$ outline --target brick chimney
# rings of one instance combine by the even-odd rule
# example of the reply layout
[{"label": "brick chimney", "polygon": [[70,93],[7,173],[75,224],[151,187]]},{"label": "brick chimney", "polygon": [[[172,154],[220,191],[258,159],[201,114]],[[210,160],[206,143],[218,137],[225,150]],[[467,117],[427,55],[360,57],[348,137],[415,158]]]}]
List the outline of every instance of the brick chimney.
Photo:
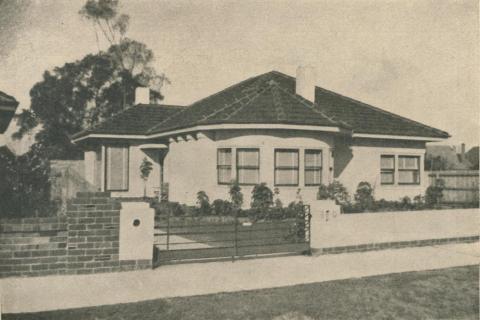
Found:
[{"label": "brick chimney", "polygon": [[147,87],[137,87],[135,91],[135,105],[142,104],[150,104],[150,89]]},{"label": "brick chimney", "polygon": [[296,94],[301,96],[306,99],[312,102],[315,102],[315,91],[316,77],[316,73],[315,69],[311,66],[300,66],[297,68],[296,81]]}]

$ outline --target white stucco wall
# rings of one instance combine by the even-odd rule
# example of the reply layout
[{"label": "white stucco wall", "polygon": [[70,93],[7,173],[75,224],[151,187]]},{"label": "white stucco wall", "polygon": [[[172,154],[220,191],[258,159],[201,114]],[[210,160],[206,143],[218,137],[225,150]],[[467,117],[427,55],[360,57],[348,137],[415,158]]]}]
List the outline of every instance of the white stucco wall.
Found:
[{"label": "white stucco wall", "polygon": [[[334,175],[329,169],[332,161],[329,157],[331,148],[333,144],[333,137],[327,134],[292,131],[260,130],[252,130],[244,131],[237,130],[233,131],[219,131],[215,133],[200,134],[197,140],[191,138],[171,141],[166,161],[166,180],[170,185],[170,200],[190,204],[195,204],[197,191],[203,190],[207,193],[211,201],[215,199],[229,199],[228,191],[229,185],[218,185],[217,180],[217,148],[260,148],[260,182],[265,182],[273,191],[274,187],[274,148],[286,148],[299,149],[299,186],[279,186],[280,198],[285,206],[296,199],[298,189],[301,189],[302,198],[309,199],[315,199],[318,187],[304,185],[304,149],[321,149],[324,158],[323,173],[324,181],[328,181]],[[244,197],[244,205],[249,206],[252,186],[241,186]],[[232,153],[232,163],[235,163],[235,149]],[[231,170],[235,179],[235,164]]]},{"label": "white stucco wall", "polygon": [[[235,179],[236,148],[260,148],[260,182],[265,182],[273,191],[274,187],[274,150],[278,148],[290,148],[299,150],[299,186],[279,186],[281,201],[286,205],[297,198],[297,191],[300,187],[302,199],[306,202],[316,199],[318,186],[304,186],[304,149],[321,149],[323,158],[322,175],[323,183],[327,184],[335,178],[342,182],[347,188],[352,198],[359,182],[368,181],[375,190],[375,198],[380,199],[397,200],[405,196],[414,197],[425,192],[428,182],[422,167],[425,150],[425,142],[407,141],[360,139],[344,139],[329,133],[288,130],[220,130],[200,133],[194,136],[188,135],[169,140],[164,163],[164,182],[169,183],[169,200],[187,204],[195,204],[197,191],[204,190],[211,200],[220,199],[229,199],[229,186],[217,184],[217,148],[232,148],[232,178]],[[129,191],[116,191],[111,194],[116,197],[143,197],[143,182],[140,177],[140,164],[145,156],[153,163],[153,169],[147,182],[147,196],[153,196],[160,186],[160,165],[158,151],[145,151],[139,148],[139,141],[129,141]],[[380,185],[380,158],[382,154],[397,155],[412,155],[420,157],[421,173],[420,185]],[[87,177],[91,180],[94,173],[89,171],[95,158],[93,153],[87,151],[85,155]],[[244,205],[249,207],[252,186],[241,186],[244,197]]]},{"label": "white stucco wall", "polygon": [[[398,200],[406,195],[412,198],[420,194],[424,194],[428,184],[427,178],[423,168],[425,149],[425,143],[419,142],[407,141],[401,142],[393,140],[378,140],[356,139],[355,140],[346,142],[341,140],[336,140],[335,155],[335,178],[342,182],[347,188],[350,194],[353,197],[359,182],[365,181],[370,183],[374,189],[375,199]],[[395,157],[402,155],[420,156],[420,185],[399,185],[397,172],[394,185],[380,185],[380,161],[381,155],[395,155]]]}]

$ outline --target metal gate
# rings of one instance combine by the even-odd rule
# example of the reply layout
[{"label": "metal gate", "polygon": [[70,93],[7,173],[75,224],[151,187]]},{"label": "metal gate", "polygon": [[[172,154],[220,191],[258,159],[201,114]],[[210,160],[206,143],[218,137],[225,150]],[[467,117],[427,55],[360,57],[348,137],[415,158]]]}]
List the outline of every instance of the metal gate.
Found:
[{"label": "metal gate", "polygon": [[253,257],[261,255],[284,254],[310,254],[310,225],[311,217],[309,205],[304,205],[301,214],[293,218],[269,220],[250,222],[238,217],[210,217],[186,216],[176,217],[169,215],[157,216],[155,224],[155,251],[154,264],[157,266],[162,264],[188,262],[229,259],[233,260],[244,257]]}]

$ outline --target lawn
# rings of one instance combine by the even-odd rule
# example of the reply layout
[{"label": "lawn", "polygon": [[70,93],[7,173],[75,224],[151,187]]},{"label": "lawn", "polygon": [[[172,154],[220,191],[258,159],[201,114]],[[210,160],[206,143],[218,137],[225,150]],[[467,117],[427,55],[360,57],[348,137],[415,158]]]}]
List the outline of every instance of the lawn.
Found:
[{"label": "lawn", "polygon": [[279,288],[178,298],[155,300],[135,303],[29,314],[5,315],[4,320],[63,319],[67,320],[90,319],[246,319],[273,319],[277,320],[314,319],[479,319],[479,297],[479,273],[478,266],[469,266],[438,270],[406,273],[292,286]]}]

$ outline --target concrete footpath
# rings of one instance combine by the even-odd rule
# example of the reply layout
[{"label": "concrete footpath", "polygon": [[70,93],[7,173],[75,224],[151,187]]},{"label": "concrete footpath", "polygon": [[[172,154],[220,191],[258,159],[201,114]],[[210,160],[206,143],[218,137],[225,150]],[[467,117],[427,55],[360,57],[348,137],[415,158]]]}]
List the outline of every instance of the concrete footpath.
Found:
[{"label": "concrete footpath", "polygon": [[402,272],[447,268],[457,266],[480,264],[480,247],[478,243],[458,244],[354,253],[313,256],[295,256],[222,262],[187,264],[162,266],[153,270],[104,274],[86,275],[55,276],[32,278],[9,278],[0,280],[0,285],[3,313],[31,312],[133,302],[161,298],[196,295],[287,286],[301,284]]}]

